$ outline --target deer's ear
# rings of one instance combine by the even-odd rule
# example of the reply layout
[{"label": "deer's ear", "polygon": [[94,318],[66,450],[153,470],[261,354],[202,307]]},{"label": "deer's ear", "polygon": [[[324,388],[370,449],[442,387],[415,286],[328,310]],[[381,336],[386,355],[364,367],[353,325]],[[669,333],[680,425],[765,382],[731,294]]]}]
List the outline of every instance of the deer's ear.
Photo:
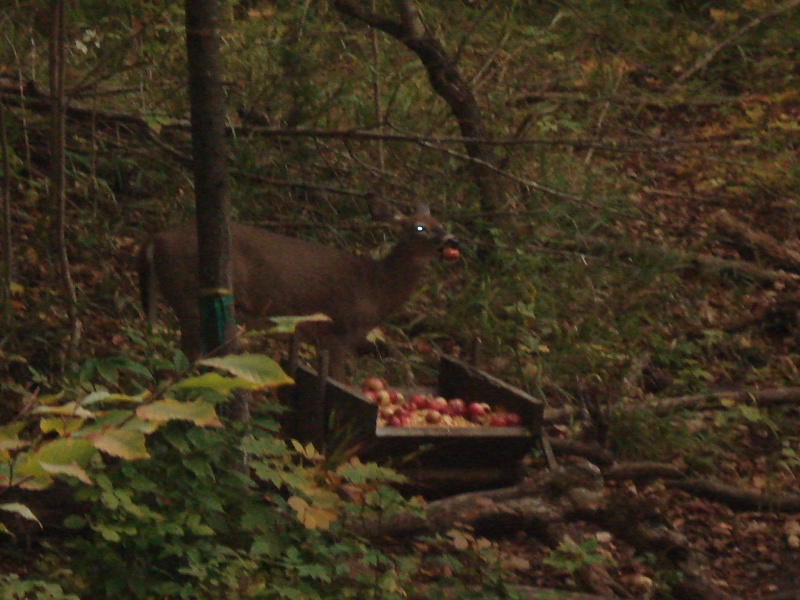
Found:
[{"label": "deer's ear", "polygon": [[375,221],[392,223],[398,221],[403,216],[392,209],[392,208],[385,200],[374,193],[370,192],[365,197],[371,216]]}]

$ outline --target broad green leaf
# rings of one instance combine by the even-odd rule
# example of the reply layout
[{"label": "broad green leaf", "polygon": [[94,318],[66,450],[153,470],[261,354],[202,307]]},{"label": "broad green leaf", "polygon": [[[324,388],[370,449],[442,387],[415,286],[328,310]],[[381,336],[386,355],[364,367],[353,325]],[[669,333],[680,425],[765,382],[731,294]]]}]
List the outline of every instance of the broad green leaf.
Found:
[{"label": "broad green leaf", "polygon": [[147,435],[156,431],[159,427],[160,423],[152,421],[146,421],[136,417],[132,417],[122,425],[122,429],[126,430],[130,429],[131,430],[139,431]]},{"label": "broad green leaf", "polygon": [[269,532],[255,539],[250,549],[250,555],[271,557],[274,558],[280,555],[284,547],[284,546],[279,539],[279,537],[271,532]]},{"label": "broad green leaf", "polygon": [[39,477],[32,477],[24,479],[18,484],[21,489],[32,491],[40,491],[45,490],[52,486],[54,481],[52,477],[48,476],[43,476]]},{"label": "broad green leaf", "polygon": [[89,394],[82,399],[80,403],[83,407],[102,402],[123,402],[140,403],[149,395],[149,391],[133,396],[125,394],[113,393],[105,391],[97,391]]},{"label": "broad green leaf", "polygon": [[40,428],[43,433],[48,433],[55,432],[62,436],[65,436],[76,431],[82,426],[85,421],[83,418],[69,417],[61,417],[45,418],[40,421]]},{"label": "broad green leaf", "polygon": [[75,402],[70,402],[66,404],[58,406],[37,406],[32,412],[35,414],[50,414],[72,416],[83,418],[90,418],[94,417],[94,413],[90,412],[79,405]]},{"label": "broad green leaf", "polygon": [[267,330],[267,334],[291,334],[295,332],[298,325],[309,322],[330,322],[331,318],[322,313],[315,313],[315,314],[300,316],[282,316],[270,317],[270,320],[276,324]]},{"label": "broad green leaf", "polygon": [[201,375],[185,379],[172,386],[173,389],[198,389],[211,390],[225,396],[229,395],[232,390],[239,389],[251,390],[260,389],[260,385],[246,379],[238,377],[227,377],[215,372],[208,372]]},{"label": "broad green leaf", "polygon": [[7,503],[5,504],[0,504],[0,510],[14,513],[28,520],[34,521],[41,527],[41,523],[29,508],[23,504],[19,503]]},{"label": "broad green leaf", "polygon": [[41,405],[48,405],[53,404],[60,400],[65,395],[65,391],[63,390],[55,394],[41,395],[36,398],[37,402]]},{"label": "broad green leaf", "polygon": [[[14,451],[20,450],[30,445],[30,442],[26,440],[20,440],[17,435],[17,432],[11,432],[8,428],[0,429],[0,464],[8,463],[11,459],[12,453]],[[1,482],[0,487],[2,487]]]},{"label": "broad green leaf", "polygon": [[41,463],[52,465],[68,465],[74,463],[83,467],[87,465],[90,457],[95,453],[91,443],[84,439],[68,438],[60,438],[46,442],[22,458],[15,468],[15,474],[20,477],[47,477],[48,473],[42,468]]},{"label": "broad green leaf", "polygon": [[6,438],[11,437],[15,438],[19,433],[27,424],[25,420],[21,419],[15,422],[8,423],[0,427],[0,438]]},{"label": "broad green leaf", "polygon": [[104,526],[95,526],[94,529],[99,532],[104,539],[110,542],[119,542],[121,539],[121,537],[117,531],[108,527]]},{"label": "broad green leaf", "polygon": [[118,409],[108,410],[98,414],[97,418],[86,424],[84,428],[76,435],[82,437],[89,434],[102,432],[109,428],[120,427],[128,420],[132,418],[134,413],[130,410]]},{"label": "broad green leaf", "polygon": [[314,505],[310,505],[303,499],[297,496],[289,497],[288,504],[296,513],[299,521],[306,527],[313,530],[318,529],[323,530],[327,530],[337,517],[336,512],[332,510]]},{"label": "broad green leaf", "polygon": [[96,448],[112,456],[118,457],[127,460],[134,460],[144,458],[150,458],[145,446],[145,434],[139,431],[128,429],[108,429],[107,431],[91,434],[85,437]]},{"label": "broad green leaf", "polygon": [[116,383],[118,380],[118,376],[119,370],[118,366],[105,361],[99,361],[96,365],[97,373],[105,380],[111,383]]},{"label": "broad green leaf", "polygon": [[294,383],[292,379],[285,373],[277,363],[265,355],[253,354],[241,354],[214,358],[202,359],[198,364],[222,370],[257,384],[264,388],[271,388]]},{"label": "broad green leaf", "polygon": [[761,412],[757,407],[744,405],[739,409],[742,416],[746,419],[751,422],[757,422],[764,418]]},{"label": "broad green leaf", "polygon": [[78,431],[74,433],[72,437],[85,438],[91,435],[98,434],[102,434],[111,429],[129,429],[139,431],[146,434],[154,432],[158,427],[157,423],[144,421],[135,416],[134,411],[118,409],[119,410],[109,410],[99,414],[98,418],[88,424]]},{"label": "broad green leaf", "polygon": [[68,465],[58,464],[52,464],[40,462],[40,465],[44,471],[51,475],[67,475],[76,478],[80,481],[88,485],[93,485],[92,481],[88,475],[78,464],[74,462]]},{"label": "broad green leaf", "polygon": [[18,450],[28,446],[30,442],[26,440],[19,440],[16,436],[12,437],[6,437],[0,434],[0,451]]},{"label": "broad green leaf", "polygon": [[125,361],[124,368],[140,376],[150,380],[155,380],[153,375],[148,368],[141,364],[130,361]]},{"label": "broad green leaf", "polygon": [[159,423],[174,420],[188,420],[201,427],[212,426],[218,427],[222,425],[215,411],[213,406],[204,401],[182,402],[172,399],[166,399],[139,407],[136,411],[136,415],[141,419]]},{"label": "broad green leaf", "polygon": [[302,443],[295,439],[292,439],[291,442],[296,452],[305,458],[311,460],[317,460],[325,457],[317,451],[313,444],[314,443],[309,442],[306,446],[303,446]]}]

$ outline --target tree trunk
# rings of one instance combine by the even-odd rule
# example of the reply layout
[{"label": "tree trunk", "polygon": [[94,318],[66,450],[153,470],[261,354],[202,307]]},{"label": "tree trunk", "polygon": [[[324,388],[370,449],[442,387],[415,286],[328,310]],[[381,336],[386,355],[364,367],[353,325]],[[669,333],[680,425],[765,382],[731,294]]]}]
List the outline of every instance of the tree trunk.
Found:
[{"label": "tree trunk", "polygon": [[[186,34],[191,112],[191,122],[198,244],[198,262],[200,293],[201,337],[204,353],[235,350],[236,331],[231,272],[230,204],[228,190],[228,170],[225,131],[225,104],[221,78],[219,51],[219,16],[217,0],[186,0]],[[246,420],[246,403],[238,397],[233,417],[242,421]]]},{"label": "tree trunk", "polygon": [[67,304],[68,327],[71,332],[69,339],[62,351],[62,368],[75,358],[79,341],[81,327],[77,312],[77,296],[75,286],[71,276],[66,241],[65,123],[65,84],[66,72],[65,9],[64,0],[57,0],[53,4],[52,27],[49,40],[49,67],[51,115],[50,164],[50,199],[56,215],[55,235],[57,257]]},{"label": "tree trunk", "polygon": [[13,252],[11,238],[11,197],[10,192],[11,188],[9,152],[7,136],[5,104],[0,100],[0,150],[2,154],[2,177],[3,183],[0,189],[0,199],[3,205],[3,245],[2,250],[3,264],[3,288],[0,292],[3,303],[3,327],[6,332],[11,332],[12,307],[11,302],[11,285],[13,274]]}]

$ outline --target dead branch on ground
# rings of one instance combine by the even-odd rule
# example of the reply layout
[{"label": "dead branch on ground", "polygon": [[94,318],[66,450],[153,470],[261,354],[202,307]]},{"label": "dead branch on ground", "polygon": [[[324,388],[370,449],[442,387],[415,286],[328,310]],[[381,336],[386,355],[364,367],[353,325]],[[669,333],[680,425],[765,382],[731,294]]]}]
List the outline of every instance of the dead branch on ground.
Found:
[{"label": "dead branch on ground", "polygon": [[793,272],[800,272],[800,253],[790,248],[773,237],[763,232],[753,230],[750,226],[732,215],[727,210],[723,209],[713,214],[711,220],[717,227],[732,238],[736,244],[759,255],[763,255],[769,261],[780,268],[787,269]]}]

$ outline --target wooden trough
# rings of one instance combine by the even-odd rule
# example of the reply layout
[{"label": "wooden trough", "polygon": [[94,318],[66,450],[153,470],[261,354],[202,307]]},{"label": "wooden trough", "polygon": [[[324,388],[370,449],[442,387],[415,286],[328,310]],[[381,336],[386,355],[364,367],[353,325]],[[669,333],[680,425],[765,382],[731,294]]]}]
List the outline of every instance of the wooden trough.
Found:
[{"label": "wooden trough", "polygon": [[408,490],[432,496],[506,485],[520,479],[522,459],[534,445],[542,441],[543,403],[521,390],[502,381],[467,363],[444,355],[440,363],[437,389],[429,391],[447,398],[461,398],[466,402],[477,401],[520,414],[522,425],[515,427],[393,427],[377,425],[378,407],[363,396],[360,391],[328,378],[320,379],[315,369],[300,363],[285,367],[296,383],[281,389],[280,401],[288,408],[283,425],[288,435],[328,453],[337,449],[352,450],[363,460],[390,466],[407,476],[411,483]]}]

